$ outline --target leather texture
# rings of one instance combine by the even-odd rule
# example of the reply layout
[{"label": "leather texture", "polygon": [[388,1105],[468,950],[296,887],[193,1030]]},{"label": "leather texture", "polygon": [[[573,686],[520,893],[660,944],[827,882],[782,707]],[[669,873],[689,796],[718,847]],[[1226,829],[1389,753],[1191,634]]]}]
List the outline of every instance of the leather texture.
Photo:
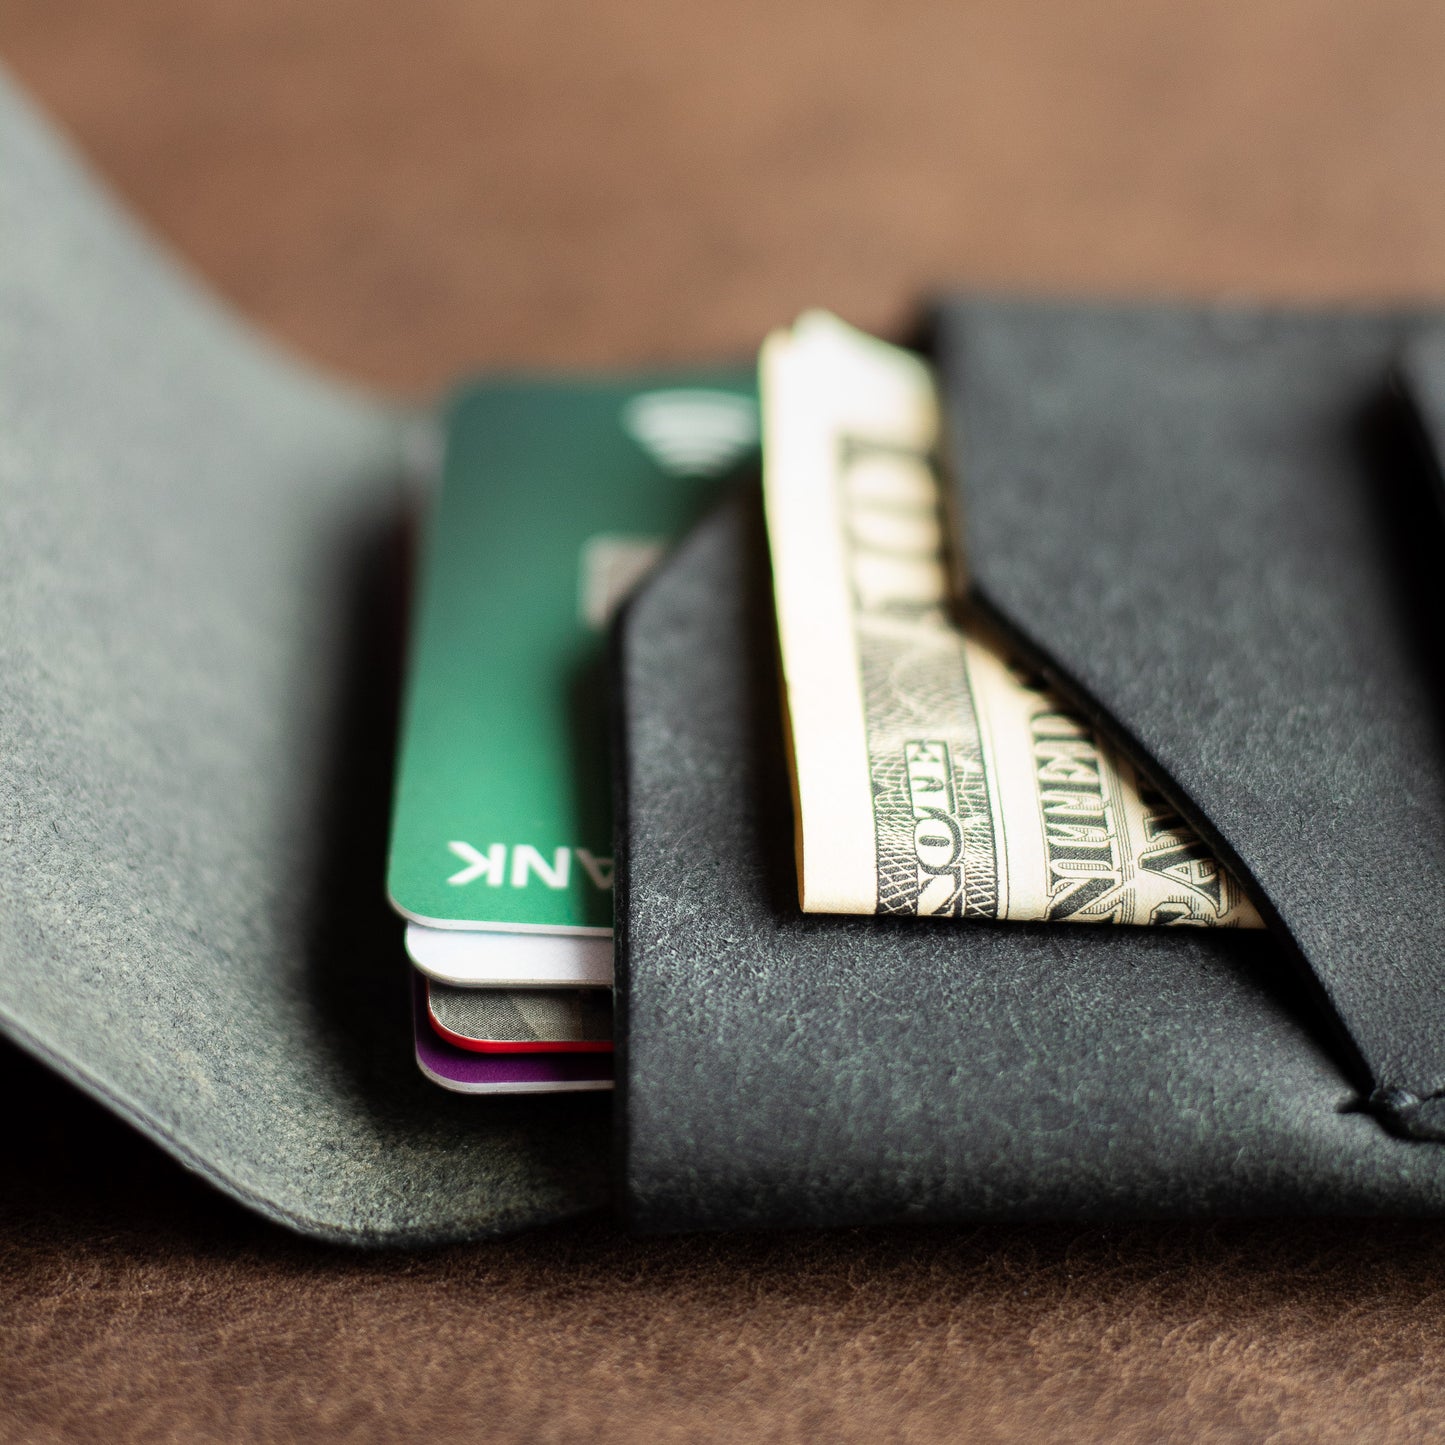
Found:
[{"label": "leather texture", "polygon": [[603,1203],[608,1107],[595,1099],[484,1100],[450,1097],[420,1077],[411,1056],[407,966],[381,887],[396,685],[401,448],[413,415],[335,387],[273,353],[223,314],[138,235],[9,89],[0,88],[0,675],[0,1030],[100,1098],[222,1189],[299,1230],[348,1242],[421,1242],[523,1227]]},{"label": "leather texture", "polygon": [[1270,1213],[1438,1213],[1445,1209],[1445,1150],[1396,1138],[1368,1114],[1312,995],[1269,936],[1189,930],[1101,929],[832,918],[798,913],[765,552],[757,496],[749,492],[699,530],[626,611],[619,635],[621,852],[618,871],[619,1085],[623,1117],[621,1176],[627,1215],[637,1230],[958,1219]]},{"label": "leather texture", "polygon": [[1444,528],[1413,446],[1408,415],[1388,385],[1399,349],[1428,319],[1417,314],[966,302],[944,307],[937,340],[950,432],[960,545],[974,598],[1005,624],[1026,654],[1154,768],[1220,853],[1252,884],[1268,920],[1328,999],[1360,1061],[1356,1076],[1389,1126],[1416,1137],[1445,1140],[1445,765],[1445,618],[1437,576]]}]

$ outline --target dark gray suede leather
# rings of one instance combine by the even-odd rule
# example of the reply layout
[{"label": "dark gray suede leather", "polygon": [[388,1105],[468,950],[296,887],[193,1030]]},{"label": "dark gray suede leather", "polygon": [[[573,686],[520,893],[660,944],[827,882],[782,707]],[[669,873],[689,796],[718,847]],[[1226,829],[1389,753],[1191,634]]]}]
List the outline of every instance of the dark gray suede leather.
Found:
[{"label": "dark gray suede leather", "polygon": [[1176,307],[1072,306],[969,302],[945,308],[938,336],[963,545],[974,596],[1007,625],[1026,652],[1157,768],[1223,854],[1252,879],[1275,928],[1304,958],[1360,1056],[1356,1076],[1389,1126],[1420,1138],[1445,1139],[1445,646],[1439,582],[1441,523],[1405,410],[1387,384],[1401,344],[1426,318],[1402,313],[1319,314]]},{"label": "dark gray suede leather", "polygon": [[608,1106],[597,1098],[494,1100],[449,1096],[419,1076],[411,1056],[407,966],[382,890],[400,591],[385,584],[397,533],[402,412],[336,389],[266,349],[156,255],[16,96],[0,83],[0,826],[0,1029],[104,1101],[212,1182],[272,1217],[311,1234],[357,1242],[419,1242],[516,1228],[573,1213],[604,1201]]},{"label": "dark gray suede leather", "polygon": [[1005,1217],[1298,1213],[1438,1213],[1445,1209],[1445,1149],[1393,1136],[1366,1112],[1296,971],[1269,937],[1184,930],[1102,929],[806,917],[798,911],[764,542],[756,495],[747,495],[696,532],[624,615],[619,633],[621,851],[617,895],[622,1188],[631,1223],[643,1230]]}]

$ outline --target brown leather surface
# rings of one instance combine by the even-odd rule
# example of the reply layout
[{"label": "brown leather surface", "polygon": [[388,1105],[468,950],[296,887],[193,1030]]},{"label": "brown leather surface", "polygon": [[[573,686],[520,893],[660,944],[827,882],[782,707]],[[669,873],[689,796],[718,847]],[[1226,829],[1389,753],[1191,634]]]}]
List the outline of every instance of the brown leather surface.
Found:
[{"label": "brown leather surface", "polygon": [[388,385],[439,386],[475,361],[587,362],[747,351],[763,330],[807,305],[825,304],[872,328],[896,325],[924,289],[943,282],[1016,289],[1367,298],[1445,294],[1445,194],[1437,183],[1445,147],[1445,11],[1433,0],[1377,0],[1367,6],[1275,0],[1225,6],[1201,0],[982,0],[884,5],[874,0],[730,0],[695,7],[662,0],[408,0],[329,0],[324,4],[212,0],[0,0],[0,52],[131,201],[242,309],[313,357]]},{"label": "brown leather surface", "polygon": [[1437,1437],[1445,1416],[1445,1258],[1438,1227],[1390,1224],[1012,1227],[629,1241],[601,1222],[421,1255],[365,1255],[303,1243],[223,1202],[89,1104],[7,1052],[0,1067],[7,1099],[22,1101],[0,1190],[0,1439],[53,1440],[419,1439],[534,1441],[740,1440],[1099,1441],[1423,1440]]},{"label": "brown leather surface", "polygon": [[[0,0],[0,53],[138,209],[241,309],[303,352],[389,388],[432,389],[475,362],[595,362],[747,352],[765,327],[819,302],[874,328],[901,327],[920,293],[946,283],[1015,289],[1379,299],[1445,296],[1445,11],[1431,0],[1369,4],[972,3],[885,7],[859,0],[683,5],[346,0],[311,6],[213,0]],[[1018,1228],[629,1242],[602,1223],[423,1256],[358,1256],[293,1241],[216,1198],[86,1102],[7,1050],[0,1057],[7,1137],[0,1179],[0,1439],[982,1440],[1425,1440],[1445,1432],[1445,1253],[1437,1227],[1354,1223]]]}]

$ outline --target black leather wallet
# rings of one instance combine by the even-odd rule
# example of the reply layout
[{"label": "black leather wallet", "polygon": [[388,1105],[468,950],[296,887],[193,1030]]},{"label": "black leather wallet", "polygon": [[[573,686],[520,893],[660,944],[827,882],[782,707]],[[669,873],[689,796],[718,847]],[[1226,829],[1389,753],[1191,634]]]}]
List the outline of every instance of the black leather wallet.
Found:
[{"label": "black leather wallet", "polygon": [[1395,375],[1402,354],[1415,389],[1439,397],[1431,318],[1415,313],[1307,314],[1208,308],[1039,305],[967,300],[938,307],[930,341],[941,374],[961,538],[974,596],[1032,663],[1153,769],[1259,900],[1272,934],[805,917],[797,910],[765,554],[756,498],[744,498],[691,541],[628,613],[620,644],[623,833],[618,901],[625,1207],[643,1229],[1041,1216],[1435,1212],[1445,1203],[1445,924],[1445,773],[1438,483]]},{"label": "black leather wallet", "polygon": [[1440,730],[1439,481],[1419,440],[1445,436],[1445,349],[1424,313],[1318,315],[977,303],[939,307],[931,345],[946,381],[962,532],[978,602],[1106,728],[1146,755],[1258,896],[1274,936],[803,917],[797,910],[766,560],[755,493],[745,491],[689,540],[624,614],[617,633],[619,1098],[479,1099],[443,1095],[414,1070],[400,937],[382,896],[406,444],[426,414],[350,392],[283,359],[241,328],[145,242],[13,91],[0,86],[0,688],[0,1028],[235,1197],[298,1230],[351,1242],[416,1243],[517,1229],[620,1201],[639,1229],[1023,1216],[1278,1212],[1436,1213],[1444,1203],[1439,920],[1445,811]]}]

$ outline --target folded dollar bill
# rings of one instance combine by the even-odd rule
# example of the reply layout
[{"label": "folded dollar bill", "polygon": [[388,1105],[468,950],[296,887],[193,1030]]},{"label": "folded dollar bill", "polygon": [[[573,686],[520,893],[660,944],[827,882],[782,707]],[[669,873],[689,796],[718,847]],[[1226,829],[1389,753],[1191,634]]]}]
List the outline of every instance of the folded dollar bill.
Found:
[{"label": "folded dollar bill", "polygon": [[937,465],[939,409],[932,373],[921,358],[868,337],[825,314],[812,313],[765,343],[761,366],[764,413],[764,484],[793,778],[801,906],[809,912],[1261,928],[1261,918],[1238,884],[1136,764],[1098,737],[1067,704],[1010,659],[980,623],[962,618],[956,605],[962,559],[949,557]]}]

